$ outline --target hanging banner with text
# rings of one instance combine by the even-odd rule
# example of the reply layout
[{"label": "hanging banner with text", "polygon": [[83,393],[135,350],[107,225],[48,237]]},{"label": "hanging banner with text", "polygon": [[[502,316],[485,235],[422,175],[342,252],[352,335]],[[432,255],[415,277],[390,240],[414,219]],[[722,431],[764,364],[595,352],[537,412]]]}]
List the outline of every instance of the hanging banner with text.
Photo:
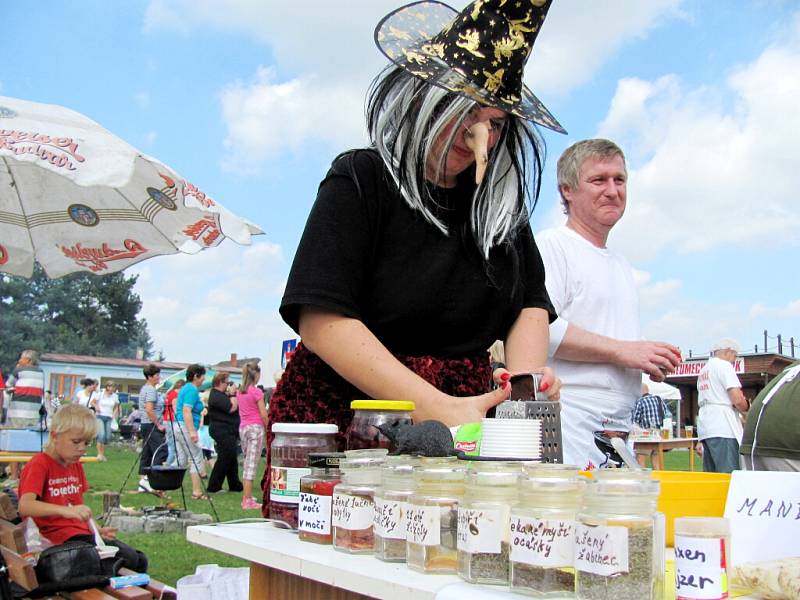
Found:
[{"label": "hanging banner with text", "polygon": [[[708,362],[707,360],[691,360],[693,361],[682,362],[676,367],[675,371],[666,375],[667,379],[672,378],[690,376],[696,376]],[[742,357],[738,357],[734,363],[734,369],[737,375],[745,373],[745,359]]]},{"label": "hanging banner with text", "polygon": [[737,565],[747,562],[774,560],[797,555],[797,541],[800,537],[800,472],[733,471],[731,479],[724,516],[730,520],[731,530],[732,564]]}]

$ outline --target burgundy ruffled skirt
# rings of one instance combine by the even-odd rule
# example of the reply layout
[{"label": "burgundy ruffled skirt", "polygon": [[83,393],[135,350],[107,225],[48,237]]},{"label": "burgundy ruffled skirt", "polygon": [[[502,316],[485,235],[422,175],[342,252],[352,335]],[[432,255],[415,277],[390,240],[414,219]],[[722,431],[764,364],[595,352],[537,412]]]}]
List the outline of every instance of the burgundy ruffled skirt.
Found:
[{"label": "burgundy ruffled skirt", "polygon": [[[268,414],[270,426],[267,431],[267,464],[261,484],[263,492],[262,513],[267,516],[270,480],[269,474],[270,450],[273,437],[271,423],[335,423],[339,429],[337,439],[339,450],[344,450],[345,442],[344,433],[352,420],[353,412],[350,408],[351,400],[368,399],[368,395],[346,381],[321,359],[306,348],[301,342],[298,346],[281,379],[277,384],[269,402]],[[404,365],[444,393],[453,396],[472,396],[489,392],[492,373],[488,351],[481,351],[472,355],[456,358],[416,357],[400,355],[396,356]]]}]

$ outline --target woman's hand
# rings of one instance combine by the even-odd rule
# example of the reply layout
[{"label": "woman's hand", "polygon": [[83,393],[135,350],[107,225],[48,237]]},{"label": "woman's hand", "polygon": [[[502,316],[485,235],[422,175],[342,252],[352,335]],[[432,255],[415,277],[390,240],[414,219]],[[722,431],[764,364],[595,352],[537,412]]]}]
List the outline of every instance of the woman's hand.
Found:
[{"label": "woman's hand", "polygon": [[[538,373],[542,375],[539,386],[539,392],[547,395],[548,400],[553,401],[558,401],[560,397],[561,380],[555,376],[554,371],[549,367],[542,367],[533,370],[530,372]],[[497,368],[493,373],[493,380],[499,385],[510,380],[512,373],[504,368]]]},{"label": "woman's hand", "polygon": [[478,396],[462,397],[455,397],[442,394],[442,398],[437,398],[435,402],[431,402],[428,409],[417,408],[414,412],[414,421],[418,423],[427,420],[435,420],[445,423],[449,428],[466,423],[480,422],[486,415],[487,410],[508,399],[510,394],[510,384],[506,381],[495,390]]}]

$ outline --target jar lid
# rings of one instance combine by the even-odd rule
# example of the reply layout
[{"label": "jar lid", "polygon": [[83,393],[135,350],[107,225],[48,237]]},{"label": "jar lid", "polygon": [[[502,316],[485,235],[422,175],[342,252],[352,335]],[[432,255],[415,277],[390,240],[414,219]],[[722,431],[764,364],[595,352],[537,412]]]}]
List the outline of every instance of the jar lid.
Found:
[{"label": "jar lid", "polygon": [[366,409],[369,410],[386,410],[409,411],[415,410],[415,403],[410,401],[396,400],[353,400],[350,405],[351,409],[356,410]]},{"label": "jar lid", "polygon": [[339,468],[341,459],[345,457],[344,453],[332,452],[325,453],[310,453],[308,456],[308,466],[315,468]]},{"label": "jar lid", "polygon": [[297,423],[274,423],[271,428],[272,433],[297,433],[320,434],[333,434],[338,433],[338,427],[334,424],[319,424]]}]

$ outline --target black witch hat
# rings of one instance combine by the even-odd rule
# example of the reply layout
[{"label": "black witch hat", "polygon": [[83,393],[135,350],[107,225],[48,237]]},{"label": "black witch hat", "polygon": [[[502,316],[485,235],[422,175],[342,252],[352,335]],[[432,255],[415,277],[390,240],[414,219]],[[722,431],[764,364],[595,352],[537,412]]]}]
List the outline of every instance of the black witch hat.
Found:
[{"label": "black witch hat", "polygon": [[382,19],[375,29],[375,41],[381,51],[396,64],[425,81],[471,98],[484,105],[498,108],[561,133],[567,133],[547,109],[523,82],[523,71],[552,0],[474,0],[459,13],[445,4],[432,0],[424,0],[397,9]]}]

